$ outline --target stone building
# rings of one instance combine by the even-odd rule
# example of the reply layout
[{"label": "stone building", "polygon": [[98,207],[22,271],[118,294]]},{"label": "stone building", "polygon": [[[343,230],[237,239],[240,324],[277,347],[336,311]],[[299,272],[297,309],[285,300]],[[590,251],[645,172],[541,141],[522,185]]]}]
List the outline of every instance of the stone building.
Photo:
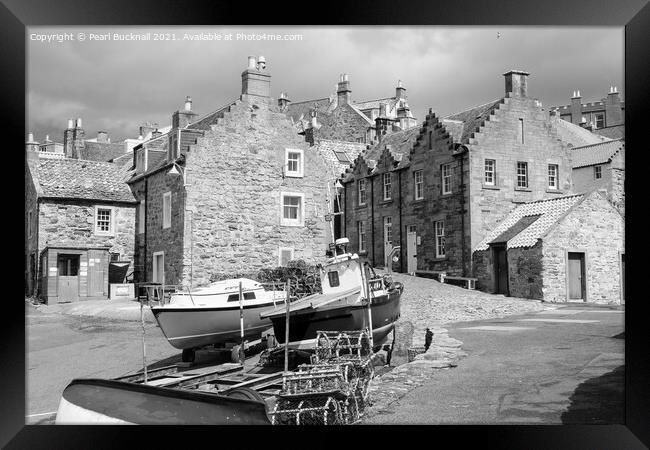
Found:
[{"label": "stone building", "polygon": [[611,140],[600,143],[572,148],[572,175],[575,192],[584,192],[594,189],[604,189],[607,193],[607,197],[614,206],[618,208],[622,215],[625,216],[625,144],[623,140]]},{"label": "stone building", "polygon": [[490,292],[553,302],[577,301],[601,303],[621,303],[624,299],[624,220],[617,209],[607,200],[605,192],[593,190],[589,193],[571,195],[525,203],[516,208],[476,246],[473,256],[477,287]]},{"label": "stone building", "polygon": [[410,109],[405,88],[400,80],[397,85],[394,96],[372,100],[357,102],[352,100],[352,92],[348,74],[342,74],[336,88],[336,93],[326,98],[291,103],[284,92],[278,101],[281,109],[296,123],[300,132],[305,134],[308,141],[313,143],[323,139],[371,144],[382,136],[393,131],[404,130],[417,126],[417,122]]},{"label": "stone building", "polygon": [[625,108],[625,103],[621,99],[617,87],[610,87],[607,97],[595,102],[582,103],[582,99],[579,91],[574,91],[569,105],[557,106],[550,108],[551,114],[558,114],[560,118],[576,125],[587,127],[596,133],[612,139],[617,139],[624,138]]},{"label": "stone building", "polygon": [[572,193],[569,147],[560,137],[547,114],[537,100],[528,96],[528,73],[514,70],[505,74],[505,96],[440,120],[431,110],[421,126],[388,135],[361,155],[343,179],[345,187],[345,230],[354,249],[367,252],[374,264],[383,265],[387,250],[400,246],[400,259],[392,268],[404,272],[443,271],[450,275],[470,277],[473,273],[471,253],[476,245],[519,204]]},{"label": "stone building", "polygon": [[325,186],[330,177],[328,163],[297,132],[293,123],[270,96],[271,75],[263,58],[249,57],[249,64],[242,74],[242,89],[240,97],[221,108],[200,117],[193,112],[189,98],[183,109],[174,113],[170,131],[134,147],[135,174],[128,182],[139,203],[136,225],[136,265],[138,281],[160,282],[169,285],[200,286],[219,278],[255,273],[262,268],[284,265],[291,259],[302,259],[309,263],[321,262],[331,238],[330,228],[324,219],[327,211]]},{"label": "stone building", "polygon": [[26,295],[35,295],[49,303],[109,298],[109,279],[124,277],[129,270],[134,255],[135,200],[125,181],[128,174],[125,168],[111,163],[68,158],[45,158],[39,155],[38,144],[29,139],[26,152],[25,181],[26,200],[25,207],[25,277]]}]

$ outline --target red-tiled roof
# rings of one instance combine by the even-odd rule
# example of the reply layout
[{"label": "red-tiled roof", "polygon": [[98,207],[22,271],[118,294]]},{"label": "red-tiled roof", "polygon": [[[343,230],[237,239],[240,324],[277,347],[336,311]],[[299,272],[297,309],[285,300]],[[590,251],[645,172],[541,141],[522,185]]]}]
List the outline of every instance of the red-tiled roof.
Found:
[{"label": "red-tiled roof", "polygon": [[625,139],[625,125],[617,125],[598,129],[592,131],[596,134],[612,139]]},{"label": "red-tiled roof", "polygon": [[467,144],[472,134],[476,132],[484,121],[487,120],[492,112],[503,100],[499,99],[446,117],[442,121],[443,124],[453,138],[454,142],[463,144]]},{"label": "red-tiled roof", "polygon": [[126,147],[124,143],[112,143],[102,142],[84,141],[84,148],[80,149],[80,153],[79,158],[84,160],[97,161],[109,161],[125,154],[126,152]]},{"label": "red-tiled roof", "polygon": [[572,163],[572,167],[576,168],[605,163],[610,161],[619,151],[624,148],[624,142],[621,140],[610,140],[612,141],[601,142],[601,143],[578,147],[574,147],[571,151]]}]

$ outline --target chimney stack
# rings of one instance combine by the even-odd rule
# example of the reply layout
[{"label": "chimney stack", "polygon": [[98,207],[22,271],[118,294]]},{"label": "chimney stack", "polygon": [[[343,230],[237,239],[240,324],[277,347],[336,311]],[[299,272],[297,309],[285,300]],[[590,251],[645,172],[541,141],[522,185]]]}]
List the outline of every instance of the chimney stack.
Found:
[{"label": "chimney stack", "polygon": [[341,74],[337,88],[338,107],[351,103],[351,93],[350,86],[347,74]]},{"label": "chimney stack", "polygon": [[406,99],[406,89],[403,87],[402,82],[401,80],[398,80],[398,83],[396,89],[396,98],[399,99]]},{"label": "chimney stack", "polygon": [[110,142],[108,138],[108,133],[105,131],[98,131],[97,138],[97,142],[102,143],[106,143]]},{"label": "chimney stack", "polygon": [[610,91],[605,101],[605,105],[606,109],[605,114],[605,127],[620,125],[624,124],[624,116],[623,109],[621,103],[620,95],[616,86],[610,87]]},{"label": "chimney stack", "polygon": [[286,93],[282,92],[279,97],[278,100],[278,105],[280,109],[281,112],[283,112],[287,109],[288,105],[290,102]]},{"label": "chimney stack", "polygon": [[270,95],[270,80],[271,76],[266,69],[266,60],[262,55],[256,60],[254,56],[248,56],[248,66],[245,71],[242,72],[242,95],[251,95],[268,98]]},{"label": "chimney stack", "polygon": [[186,96],[183,110],[180,109],[172,114],[172,128],[177,129],[186,127],[195,120],[198,114],[192,111],[192,100],[190,96]]},{"label": "chimney stack", "polygon": [[512,70],[503,74],[505,78],[505,88],[506,96],[511,97],[518,97],[523,98],[527,97],[527,78],[529,73],[524,71],[518,70]]},{"label": "chimney stack", "polygon": [[28,137],[26,143],[26,151],[33,151],[38,152],[39,150],[39,143],[34,140],[34,137],[32,132],[28,132]]},{"label": "chimney stack", "polygon": [[66,158],[80,159],[81,152],[85,147],[85,133],[82,127],[82,119],[78,118],[76,121],[73,119],[68,119],[68,127],[64,132],[64,153]]},{"label": "chimney stack", "polygon": [[163,133],[159,131],[157,127],[152,131],[152,139],[157,137],[161,135]]},{"label": "chimney stack", "polygon": [[573,95],[571,99],[570,112],[571,110],[571,123],[577,125],[581,125],[582,121],[582,108],[580,91],[573,91]]}]

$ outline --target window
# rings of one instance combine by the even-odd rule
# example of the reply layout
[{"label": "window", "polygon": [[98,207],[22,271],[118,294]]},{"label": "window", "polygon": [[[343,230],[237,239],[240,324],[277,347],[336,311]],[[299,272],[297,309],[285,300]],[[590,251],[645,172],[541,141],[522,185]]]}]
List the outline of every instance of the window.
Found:
[{"label": "window", "polygon": [[113,215],[113,208],[109,207],[95,207],[95,234],[104,235],[112,235],[114,231],[114,227],[113,224],[114,220]]},{"label": "window", "polygon": [[289,247],[280,247],[279,250],[279,266],[284,267],[286,267],[290,261],[294,259],[294,249]]},{"label": "window", "polygon": [[525,119],[521,118],[519,120],[519,127],[518,131],[519,137],[519,142],[520,144],[524,144],[524,120]]},{"label": "window", "polygon": [[548,167],[548,189],[558,190],[558,165],[554,164],[549,164]]},{"label": "window", "polygon": [[415,200],[418,200],[423,198],[423,172],[422,170],[418,170],[414,172],[414,190]]},{"label": "window", "polygon": [[366,237],[365,224],[362,220],[357,222],[358,236],[358,248],[359,252],[365,251],[366,249]]},{"label": "window", "polygon": [[433,132],[431,131],[429,131],[428,136],[428,148],[429,150],[433,149]]},{"label": "window", "polygon": [[487,185],[494,186],[496,183],[495,177],[496,167],[496,161],[492,159],[485,159],[485,168],[484,184]]},{"label": "window", "polygon": [[445,240],[444,221],[435,221],[434,224],[435,233],[435,237],[436,257],[439,258],[445,257]]},{"label": "window", "polygon": [[594,178],[597,179],[601,179],[602,177],[602,166],[598,165],[596,166],[594,166]]},{"label": "window", "polygon": [[171,227],[171,212],[172,208],[171,201],[171,192],[167,192],[163,194],[163,226],[162,224],[163,229]]},{"label": "window", "polygon": [[600,113],[598,113],[594,115],[594,117],[593,121],[596,129],[599,129],[604,127],[605,126],[604,121],[604,114]]},{"label": "window", "polygon": [[[244,292],[243,295],[243,300],[255,300],[256,298],[255,293],[253,292]],[[227,302],[238,302],[239,300],[239,293],[235,293],[237,294],[230,294],[227,299]]]},{"label": "window", "polygon": [[392,217],[388,216],[384,217],[384,240],[385,244],[390,245],[392,245]]},{"label": "window", "polygon": [[517,162],[517,188],[527,188],[528,186],[527,162]]},{"label": "window", "polygon": [[359,205],[365,205],[367,200],[366,195],[366,181],[365,179],[361,179],[357,181],[358,185],[358,201]]},{"label": "window", "polygon": [[286,176],[291,177],[303,177],[303,150],[299,149],[286,149],[285,156],[286,164]]},{"label": "window", "polygon": [[120,259],[120,253],[115,252],[111,252],[110,255],[110,262],[118,262]]},{"label": "window", "polygon": [[391,174],[389,173],[384,173],[383,176],[383,199],[385,200],[389,200],[392,198],[391,195],[392,194],[391,189],[392,188],[391,181]]},{"label": "window", "polygon": [[328,272],[328,279],[330,287],[336,287],[340,285],[339,275],[337,271],[332,271]]},{"label": "window", "polygon": [[351,162],[349,158],[345,152],[341,151],[334,151],[334,153],[337,158],[339,162],[344,163],[349,163]]},{"label": "window", "polygon": [[57,259],[57,270],[59,276],[79,276],[79,270],[80,254],[58,254]]},{"label": "window", "polygon": [[138,232],[141,234],[145,232],[145,214],[146,208],[145,201],[144,199],[140,201],[140,202],[138,210],[139,217]]},{"label": "window", "polygon": [[442,194],[448,194],[452,193],[451,182],[451,164],[441,164],[442,187]]},{"label": "window", "polygon": [[164,269],[164,252],[160,251],[161,252],[153,252],[153,267],[152,282],[155,283],[165,284]]},{"label": "window", "polygon": [[281,199],[281,225],[294,226],[302,226],[304,223],[304,194],[294,193],[282,193]]}]

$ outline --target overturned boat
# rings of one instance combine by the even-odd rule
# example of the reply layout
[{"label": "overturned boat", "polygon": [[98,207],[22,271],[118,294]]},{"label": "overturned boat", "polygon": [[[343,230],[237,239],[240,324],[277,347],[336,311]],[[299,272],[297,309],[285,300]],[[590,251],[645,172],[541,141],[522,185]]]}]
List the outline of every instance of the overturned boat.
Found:
[{"label": "overturned boat", "polygon": [[152,312],[169,343],[176,348],[184,350],[184,359],[192,358],[191,350],[212,344],[217,345],[240,341],[240,284],[241,282],[242,306],[245,339],[258,339],[265,330],[270,329],[272,325],[270,320],[260,316],[260,313],[285,303],[286,291],[266,290],[261,283],[245,278],[238,278],[213,283],[207,286],[190,291],[172,294],[168,303],[151,306]]},{"label": "overturned boat", "polygon": [[[260,313],[261,317],[272,322],[276,341],[284,344],[286,331],[286,315],[289,314],[289,339],[288,346],[292,348],[313,348],[318,331],[357,330],[371,328],[374,347],[384,343],[400,316],[400,299],[404,286],[398,282],[394,283],[389,275],[378,276],[367,262],[362,262],[357,254],[352,254],[345,251],[338,255],[335,248],[334,254],[320,269],[322,293],[314,294],[290,303],[288,313],[286,305],[278,305],[270,310]],[[336,248],[343,247],[349,242],[345,237],[336,241]]]}]

